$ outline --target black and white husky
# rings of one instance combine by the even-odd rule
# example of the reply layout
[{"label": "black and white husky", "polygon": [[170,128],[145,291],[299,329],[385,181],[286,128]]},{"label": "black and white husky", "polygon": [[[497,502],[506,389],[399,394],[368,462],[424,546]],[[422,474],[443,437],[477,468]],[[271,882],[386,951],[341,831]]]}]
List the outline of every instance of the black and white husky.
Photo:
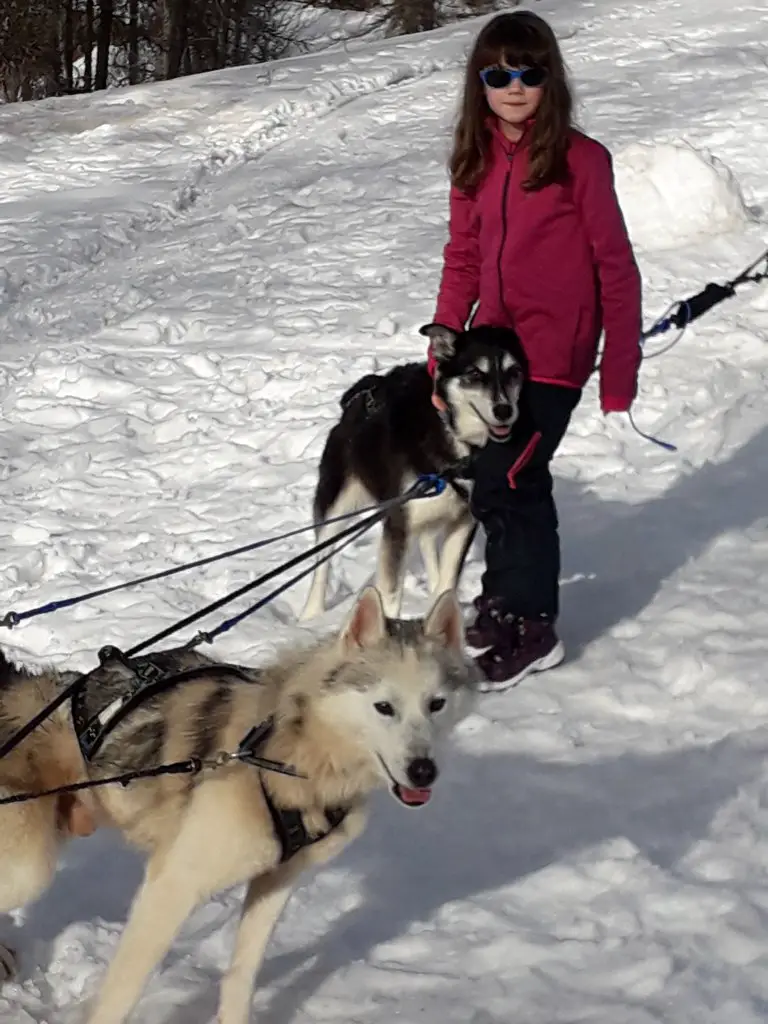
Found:
[{"label": "black and white husky", "polygon": [[[434,323],[420,329],[429,339],[437,367],[433,381],[424,362],[398,365],[385,374],[368,374],[350,387],[341,398],[342,417],[330,432],[322,454],[314,502],[314,518],[319,542],[334,536],[350,523],[326,523],[328,519],[395,498],[409,488],[420,474],[442,474],[468,461],[470,454],[488,443],[509,441],[520,414],[520,395],[527,373],[527,363],[518,336],[510,329],[482,326],[459,333]],[[454,479],[438,496],[415,499],[390,511],[383,522],[377,579],[387,616],[398,617],[401,602],[405,557],[412,536],[418,540],[432,595],[455,588],[474,525],[470,509],[471,479]],[[317,565],[301,618],[307,620],[324,612],[329,561]],[[444,543],[438,555],[438,537],[444,532]]]}]

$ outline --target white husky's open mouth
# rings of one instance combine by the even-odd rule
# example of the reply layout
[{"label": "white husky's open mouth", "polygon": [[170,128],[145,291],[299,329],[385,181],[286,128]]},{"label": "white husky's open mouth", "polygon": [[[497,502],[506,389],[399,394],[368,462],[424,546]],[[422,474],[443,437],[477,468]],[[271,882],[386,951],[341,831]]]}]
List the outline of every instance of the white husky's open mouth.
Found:
[{"label": "white husky's open mouth", "polygon": [[391,784],[390,788],[393,795],[402,805],[409,807],[420,807],[426,804],[430,799],[432,795],[431,788],[414,788],[405,786],[397,782],[383,759],[378,755],[382,766]]},{"label": "white husky's open mouth", "polygon": [[392,786],[392,793],[404,806],[415,807],[422,806],[428,802],[432,794],[430,789],[426,788],[420,789],[404,787],[395,781]]}]

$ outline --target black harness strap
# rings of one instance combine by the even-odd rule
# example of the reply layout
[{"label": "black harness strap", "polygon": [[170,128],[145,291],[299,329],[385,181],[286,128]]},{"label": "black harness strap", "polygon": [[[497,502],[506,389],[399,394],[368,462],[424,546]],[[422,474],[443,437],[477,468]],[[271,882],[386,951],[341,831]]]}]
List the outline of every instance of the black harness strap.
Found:
[{"label": "black harness strap", "polygon": [[463,481],[472,478],[473,474],[472,466],[473,460],[473,453],[458,462],[444,471],[444,475],[448,483],[456,493],[460,499],[469,504],[471,497],[469,489]]},{"label": "black harness strap", "polygon": [[364,398],[364,412],[367,417],[371,417],[379,413],[384,407],[381,397],[382,388],[386,385],[386,379],[384,375],[372,373],[366,375],[345,391],[340,400],[340,405],[342,412],[346,412],[351,405],[360,398]]},{"label": "black harness strap", "polygon": [[[284,808],[276,805],[269,792],[262,776],[261,781],[262,794],[272,819],[274,833],[281,846],[281,863],[285,863],[303,849],[320,841],[342,824],[348,813],[348,809],[327,807],[324,811],[328,827],[325,831],[315,835],[311,834],[306,827],[302,812],[296,808]],[[241,759],[247,762],[249,754],[254,756],[274,732],[274,719],[270,718],[256,727],[245,737],[240,746]]]},{"label": "black harness strap", "polygon": [[326,808],[324,812],[328,826],[326,830],[314,835],[307,830],[302,813],[299,809],[278,807],[270,795],[262,777],[261,784],[262,792],[272,820],[274,832],[282,848],[281,863],[286,863],[303,849],[324,839],[343,823],[349,811],[342,808]]},{"label": "black harness strap", "polygon": [[206,770],[217,770],[238,761],[263,770],[303,778],[293,766],[260,756],[257,751],[265,738],[270,735],[275,726],[272,717],[251,729],[241,743],[236,753],[222,752],[210,758],[191,757],[184,761],[160,764],[149,768],[133,770],[103,778],[89,779],[44,790],[16,793],[0,799],[0,806],[25,802],[118,784],[124,787],[137,780],[180,774],[195,776]]},{"label": "black harness strap", "polygon": [[148,699],[178,685],[198,678],[214,676],[235,676],[245,681],[252,681],[250,677],[237,666],[225,664],[212,664],[177,672],[167,672],[151,661],[151,656],[139,659],[129,659],[117,648],[109,646],[98,652],[102,666],[116,661],[126,672],[126,693],[89,719],[86,708],[86,687],[75,692],[71,704],[73,725],[83,757],[87,761],[91,761],[103,744],[108,735],[124,718]]}]

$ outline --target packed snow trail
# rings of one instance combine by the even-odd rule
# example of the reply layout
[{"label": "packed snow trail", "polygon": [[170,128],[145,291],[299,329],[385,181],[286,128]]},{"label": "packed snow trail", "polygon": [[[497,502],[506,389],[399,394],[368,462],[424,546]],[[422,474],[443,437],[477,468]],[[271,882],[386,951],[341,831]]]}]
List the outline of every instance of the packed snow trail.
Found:
[{"label": "packed snow trail", "polygon": [[[601,418],[592,381],[555,465],[564,549],[562,629],[570,657],[564,666],[507,694],[488,697],[463,729],[428,810],[408,816],[383,793],[366,836],[297,892],[275,934],[255,998],[255,1018],[270,1024],[411,1022],[565,1024],[750,1024],[764,1019],[768,712],[766,681],[768,466],[768,287],[747,287],[697,322],[668,354],[643,365],[638,425],[679,445],[675,455],[641,440],[621,418]],[[308,522],[318,457],[344,388],[363,372],[424,354],[416,328],[431,317],[445,235],[449,133],[465,52],[477,21],[439,32],[102,95],[0,108],[0,371],[4,609],[21,609],[209,554]],[[768,29],[758,4],[660,0],[651,11],[627,0],[572,4],[544,0],[536,5],[564,40],[584,127],[609,145],[644,280],[647,324],[676,300],[736,273],[767,245],[768,182],[762,157],[768,141]],[[19,915],[23,978],[0,993],[0,1017],[12,1022],[75,1021],[115,948],[142,865],[106,834],[72,845],[51,893]],[[298,537],[265,552],[30,621],[0,640],[19,659],[89,669],[104,642],[128,646],[308,547]],[[209,1024],[233,939],[239,890],[197,909],[136,1016],[147,1024]],[[333,575],[333,605],[321,623],[297,626],[306,583],[215,643],[218,655],[257,663],[338,621],[375,566],[375,534],[340,558]],[[427,586],[416,560],[406,593],[408,614],[424,611]],[[461,586],[467,602],[477,593],[482,552],[478,542]]]}]

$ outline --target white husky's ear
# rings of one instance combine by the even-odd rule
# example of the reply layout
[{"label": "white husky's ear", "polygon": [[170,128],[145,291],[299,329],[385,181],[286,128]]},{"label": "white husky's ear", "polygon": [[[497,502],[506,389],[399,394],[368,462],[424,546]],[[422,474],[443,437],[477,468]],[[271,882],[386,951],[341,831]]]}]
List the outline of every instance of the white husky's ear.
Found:
[{"label": "white husky's ear", "polygon": [[427,616],[424,625],[424,637],[435,640],[442,646],[460,652],[464,649],[464,628],[462,612],[454,590],[448,590],[439,596]]},{"label": "white husky's ear", "polygon": [[438,362],[449,359],[455,352],[455,344],[459,333],[441,324],[431,323],[420,328],[420,333],[430,339],[432,353]]},{"label": "white husky's ear", "polygon": [[343,650],[349,652],[355,649],[363,649],[375,646],[385,638],[387,630],[385,613],[379,592],[373,585],[364,589],[340,634],[340,643]]}]

